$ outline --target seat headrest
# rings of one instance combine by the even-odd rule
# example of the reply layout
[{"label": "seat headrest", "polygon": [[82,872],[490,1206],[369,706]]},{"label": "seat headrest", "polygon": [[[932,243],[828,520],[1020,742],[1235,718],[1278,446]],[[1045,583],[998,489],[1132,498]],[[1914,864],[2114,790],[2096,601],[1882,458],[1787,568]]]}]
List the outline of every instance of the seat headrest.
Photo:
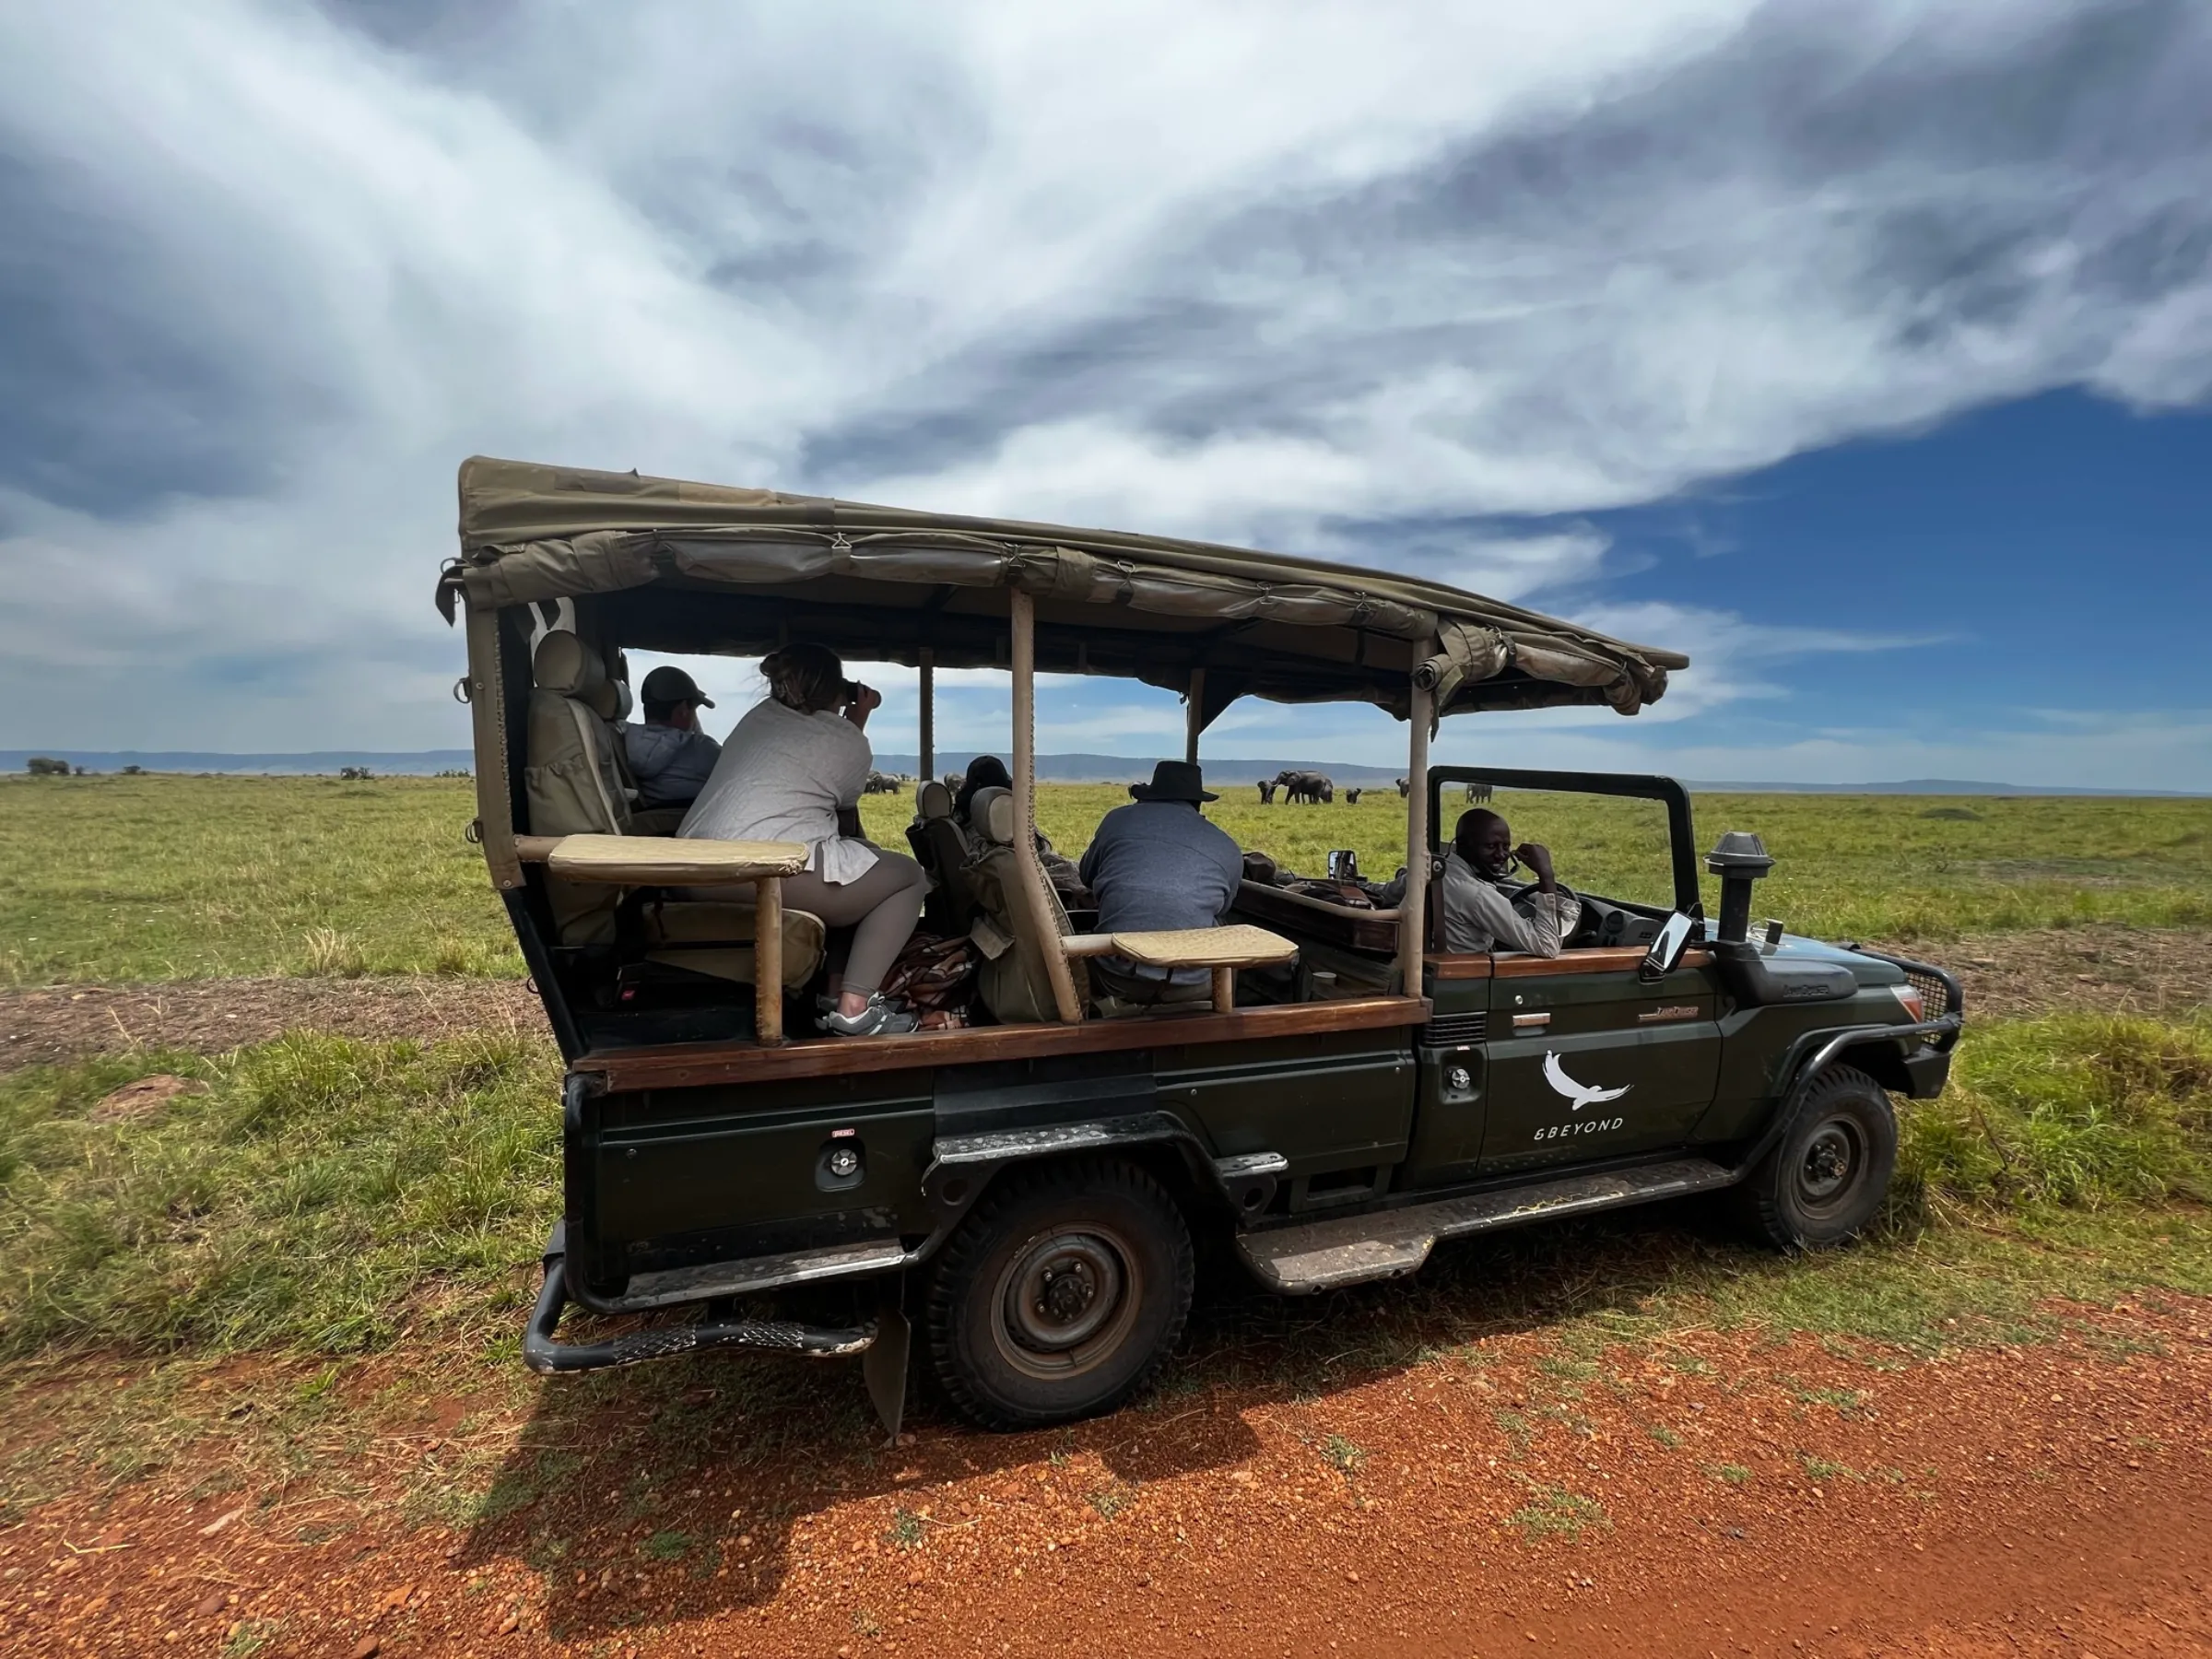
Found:
[{"label": "seat headrest", "polygon": [[564,695],[587,700],[607,678],[603,659],[571,631],[561,630],[547,633],[536,648],[533,663],[535,682],[540,687]]},{"label": "seat headrest", "polygon": [[922,819],[949,818],[953,813],[953,796],[940,781],[931,779],[923,782],[916,791],[916,814]]},{"label": "seat headrest", "polygon": [[603,718],[612,722],[624,721],[629,716],[633,707],[629,684],[620,680],[608,679],[604,681],[583,699]]},{"label": "seat headrest", "polygon": [[1014,814],[1011,792],[1004,788],[991,787],[978,791],[971,799],[970,824],[994,844],[1010,845],[1014,837]]}]

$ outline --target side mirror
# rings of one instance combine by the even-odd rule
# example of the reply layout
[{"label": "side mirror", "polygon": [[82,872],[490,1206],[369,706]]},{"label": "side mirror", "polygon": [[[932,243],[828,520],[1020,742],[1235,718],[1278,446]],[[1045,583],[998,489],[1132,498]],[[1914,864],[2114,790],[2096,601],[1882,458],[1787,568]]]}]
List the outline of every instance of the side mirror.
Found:
[{"label": "side mirror", "polygon": [[1695,924],[1693,918],[1686,912],[1677,912],[1670,915],[1639,969],[1640,978],[1648,981],[1659,980],[1677,967],[1690,941]]}]

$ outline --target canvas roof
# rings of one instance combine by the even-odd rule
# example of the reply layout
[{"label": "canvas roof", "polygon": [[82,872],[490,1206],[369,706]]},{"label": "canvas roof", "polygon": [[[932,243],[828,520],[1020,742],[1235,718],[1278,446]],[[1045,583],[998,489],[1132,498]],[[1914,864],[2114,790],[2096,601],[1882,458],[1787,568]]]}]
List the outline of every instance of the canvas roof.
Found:
[{"label": "canvas roof", "polygon": [[621,643],[675,651],[755,652],[794,637],[817,638],[856,658],[913,662],[924,645],[943,666],[1003,665],[1007,590],[1020,588],[1037,601],[1039,667],[1126,676],[1184,691],[1193,668],[1206,668],[1205,720],[1248,693],[1280,701],[1366,700],[1406,715],[1410,678],[1434,688],[1438,712],[1602,703],[1629,715],[1664,694],[1668,670],[1688,665],[1683,653],[1613,639],[1577,625],[1417,577],[1266,552],[1147,535],[889,508],[830,499],[475,457],[459,475],[461,562],[441,587],[441,603],[495,608],[560,597],[584,601]]}]

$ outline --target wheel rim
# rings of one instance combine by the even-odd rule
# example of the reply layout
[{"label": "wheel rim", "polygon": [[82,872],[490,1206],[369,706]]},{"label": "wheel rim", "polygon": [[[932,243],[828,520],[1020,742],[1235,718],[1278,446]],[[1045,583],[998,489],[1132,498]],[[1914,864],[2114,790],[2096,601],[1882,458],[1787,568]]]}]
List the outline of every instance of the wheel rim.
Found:
[{"label": "wheel rim", "polygon": [[1796,1171],[1797,1197],[1803,1208],[1817,1215],[1831,1212],[1848,1202],[1866,1166],[1866,1144],[1863,1127],[1851,1118],[1838,1114],[1818,1124],[1807,1137]]},{"label": "wheel rim", "polygon": [[993,1335],[1003,1356],[1015,1367],[1041,1379],[1065,1379],[1088,1371],[1107,1360],[1122,1345],[1142,1300],[1143,1282],[1135,1253],[1112,1229],[1088,1224],[1033,1235],[1011,1254],[993,1297]]}]

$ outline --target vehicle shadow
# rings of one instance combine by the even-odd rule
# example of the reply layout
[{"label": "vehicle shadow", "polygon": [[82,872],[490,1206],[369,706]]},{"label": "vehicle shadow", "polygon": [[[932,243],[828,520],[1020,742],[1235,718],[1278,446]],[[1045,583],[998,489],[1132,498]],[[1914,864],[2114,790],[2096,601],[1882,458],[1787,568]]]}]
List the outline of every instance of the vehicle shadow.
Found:
[{"label": "vehicle shadow", "polygon": [[[932,1524],[933,1491],[1080,1457],[1104,1467],[1098,1502],[1149,1481],[1238,1465],[1257,1450],[1257,1438],[1228,1402],[1162,1387],[1112,1417],[1028,1434],[984,1434],[963,1424],[926,1383],[918,1355],[904,1431],[893,1449],[868,1403],[857,1361],[810,1361],[724,1353],[544,1382],[522,1435],[501,1464],[454,1560],[461,1568],[520,1558],[541,1575],[548,1631],[559,1639],[594,1638],[759,1606],[774,1597],[799,1559],[835,1569],[830,1582],[845,1590],[902,1573],[898,1546],[914,1544]],[[879,1549],[856,1549],[849,1535],[832,1545],[814,1525],[824,1512],[873,1501],[881,1504]],[[1009,1488],[1009,1505],[1029,1500],[1023,1489]]]},{"label": "vehicle shadow", "polygon": [[[966,1427],[925,1383],[918,1359],[904,1437],[890,1449],[867,1403],[857,1363],[712,1355],[547,1382],[464,1541],[457,1565],[521,1559],[541,1575],[549,1632],[561,1639],[598,1637],[765,1605],[804,1559],[816,1584],[855,1592],[903,1583],[902,1546],[917,1543],[932,1525],[933,1493],[957,1484],[971,1496],[980,1478],[1010,1507],[1029,1501],[1033,1466],[1073,1462],[1105,1471],[1091,1500],[1102,1512],[1144,1483],[1241,1465],[1261,1448],[1245,1413],[1287,1402],[1311,1404],[1484,1338],[1610,1316],[1629,1341],[1653,1296],[1771,1259],[1741,1247],[1697,1200],[1631,1215],[1589,1218],[1442,1247],[1417,1278],[1294,1300],[1262,1292],[1236,1266],[1226,1245],[1206,1253],[1183,1347],[1149,1394],[1112,1417],[1030,1434],[988,1434]],[[877,1503],[880,1531],[860,1540],[815,1524],[827,1511]]]}]

